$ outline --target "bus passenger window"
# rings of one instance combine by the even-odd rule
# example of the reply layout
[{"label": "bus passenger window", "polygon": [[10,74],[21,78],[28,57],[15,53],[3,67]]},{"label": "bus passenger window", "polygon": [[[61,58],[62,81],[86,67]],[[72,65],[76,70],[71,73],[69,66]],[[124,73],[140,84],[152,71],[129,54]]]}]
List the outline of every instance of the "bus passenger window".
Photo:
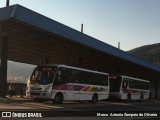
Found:
[{"label": "bus passenger window", "polygon": [[61,71],[59,69],[56,75],[56,77],[54,81],[54,85],[59,85],[63,84]]},{"label": "bus passenger window", "polygon": [[128,81],[126,80],[123,81],[123,86],[121,86],[125,89],[127,89],[128,85]]},{"label": "bus passenger window", "polygon": [[62,77],[61,75],[61,71],[58,71],[58,81],[61,81]]}]

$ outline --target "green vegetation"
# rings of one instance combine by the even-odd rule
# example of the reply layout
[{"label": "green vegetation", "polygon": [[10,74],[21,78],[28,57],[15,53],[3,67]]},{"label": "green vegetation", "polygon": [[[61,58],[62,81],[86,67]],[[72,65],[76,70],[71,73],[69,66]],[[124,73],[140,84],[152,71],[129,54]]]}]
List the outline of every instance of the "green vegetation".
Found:
[{"label": "green vegetation", "polygon": [[158,43],[156,44],[148,45],[133,49],[133,50],[128,51],[129,53],[141,58],[144,60],[148,61],[154,64],[156,64],[160,66],[160,43]]}]

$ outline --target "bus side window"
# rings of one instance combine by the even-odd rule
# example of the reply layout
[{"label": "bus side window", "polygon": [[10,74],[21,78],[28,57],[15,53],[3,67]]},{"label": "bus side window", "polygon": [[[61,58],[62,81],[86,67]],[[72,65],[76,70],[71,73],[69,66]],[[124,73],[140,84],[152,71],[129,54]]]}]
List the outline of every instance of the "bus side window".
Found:
[{"label": "bus side window", "polygon": [[121,86],[125,89],[127,89],[128,85],[128,81],[127,80],[123,80],[123,85]]},{"label": "bus side window", "polygon": [[102,85],[107,86],[108,86],[108,75],[106,76],[107,75],[103,76],[103,80]]},{"label": "bus side window", "polygon": [[55,85],[60,85],[64,83],[63,77],[62,73],[63,74],[61,69],[60,68],[57,72],[54,82]]},{"label": "bus side window", "polygon": [[64,83],[68,83],[69,79],[68,81],[68,69],[66,68],[62,68],[64,67],[60,68],[58,72],[59,72],[59,76],[58,74],[60,82],[64,84]]},{"label": "bus side window", "polygon": [[61,72],[62,71],[58,70],[58,81],[61,81],[62,79]]}]

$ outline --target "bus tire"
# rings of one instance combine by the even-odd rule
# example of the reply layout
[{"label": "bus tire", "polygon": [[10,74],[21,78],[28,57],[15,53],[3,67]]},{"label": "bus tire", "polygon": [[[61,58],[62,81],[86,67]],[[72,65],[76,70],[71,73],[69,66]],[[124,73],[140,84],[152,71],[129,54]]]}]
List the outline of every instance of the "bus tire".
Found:
[{"label": "bus tire", "polygon": [[131,94],[127,94],[127,101],[131,101]]},{"label": "bus tire", "polygon": [[64,98],[62,93],[58,93],[54,96],[56,97],[51,101],[56,104],[60,104],[63,103]]},{"label": "bus tire", "polygon": [[143,102],[144,98],[144,95],[142,93],[140,97],[140,102]]},{"label": "bus tire", "polygon": [[98,94],[94,94],[91,101],[92,103],[96,103],[98,100]]}]

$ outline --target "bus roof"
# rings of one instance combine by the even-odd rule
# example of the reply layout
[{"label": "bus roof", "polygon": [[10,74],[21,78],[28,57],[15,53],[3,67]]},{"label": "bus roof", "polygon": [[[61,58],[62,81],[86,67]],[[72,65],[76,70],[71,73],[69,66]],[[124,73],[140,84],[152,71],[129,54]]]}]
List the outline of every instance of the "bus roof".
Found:
[{"label": "bus roof", "polygon": [[136,80],[140,81],[151,82],[148,80],[146,80],[138,78],[131,77],[123,75],[118,75],[124,78],[127,78]]},{"label": "bus roof", "polygon": [[72,69],[84,71],[98,73],[99,74],[103,74],[108,75],[108,73],[101,72],[93,70],[86,69],[77,67],[70,66],[61,64],[46,64],[42,65],[38,65],[41,66],[50,66],[63,67]]},{"label": "bus roof", "polygon": [[138,78],[128,76],[122,75],[121,75],[112,74],[108,76],[111,76],[108,78],[110,78],[114,77],[119,76],[123,78],[127,78],[137,80],[141,81],[150,82],[149,80],[146,80]]}]

